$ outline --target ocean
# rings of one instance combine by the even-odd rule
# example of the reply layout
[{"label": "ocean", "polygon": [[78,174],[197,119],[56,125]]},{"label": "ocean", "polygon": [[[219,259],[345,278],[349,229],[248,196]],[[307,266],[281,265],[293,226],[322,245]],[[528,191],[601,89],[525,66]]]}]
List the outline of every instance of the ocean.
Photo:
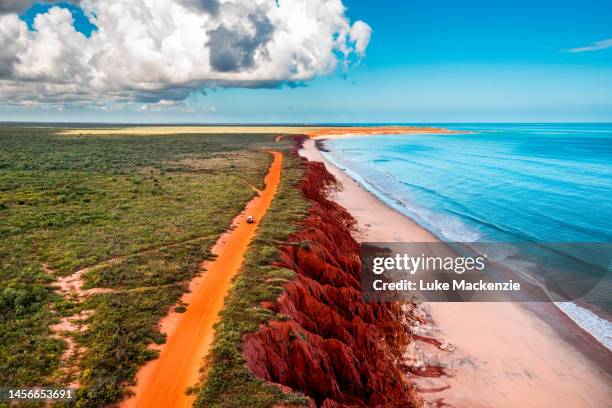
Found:
[{"label": "ocean", "polygon": [[[467,134],[381,135],[365,137],[331,139],[326,142],[326,157],[389,205],[404,213],[445,241],[518,243],[516,253],[500,260],[519,272],[536,277],[543,263],[563,265],[573,271],[570,279],[577,283],[586,279],[584,263],[603,271],[601,282],[591,293],[569,302],[557,302],[558,307],[612,351],[612,279],[609,272],[612,243],[612,124],[474,124],[438,125],[446,128],[471,132]],[[583,253],[584,243],[593,243],[598,256]]]}]

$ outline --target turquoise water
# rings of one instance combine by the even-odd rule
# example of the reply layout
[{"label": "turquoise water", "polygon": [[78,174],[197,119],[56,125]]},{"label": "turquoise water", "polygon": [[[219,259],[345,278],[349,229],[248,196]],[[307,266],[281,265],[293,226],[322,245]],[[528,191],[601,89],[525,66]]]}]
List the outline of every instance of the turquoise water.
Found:
[{"label": "turquoise water", "polygon": [[[612,124],[464,124],[443,127],[474,132],[470,134],[390,135],[328,140],[326,144],[329,159],[347,171],[387,203],[408,215],[444,240],[455,241],[556,243],[561,242],[612,242]],[[560,306],[585,326],[591,331],[602,331],[612,345],[612,326],[579,307],[566,304]],[[609,319],[612,294],[607,287],[584,301],[587,308]]]}]

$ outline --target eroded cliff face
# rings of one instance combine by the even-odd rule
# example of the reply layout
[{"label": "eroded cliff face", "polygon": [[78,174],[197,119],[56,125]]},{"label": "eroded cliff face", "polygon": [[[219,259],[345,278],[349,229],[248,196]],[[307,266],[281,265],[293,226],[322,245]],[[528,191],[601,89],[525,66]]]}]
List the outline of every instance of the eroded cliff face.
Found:
[{"label": "eroded cliff face", "polygon": [[395,407],[421,407],[423,402],[400,369],[402,362],[402,352],[411,341],[405,319],[397,303],[366,303],[361,298],[359,278],[360,274],[359,246],[349,232],[355,221],[345,209],[325,197],[334,180],[321,163],[308,162],[305,175],[299,186],[305,198],[311,202],[310,213],[303,223],[301,230],[290,237],[289,244],[283,246],[280,265],[296,272],[294,280],[284,286],[285,291],[275,302],[267,303],[263,306],[288,317],[286,320],[270,322],[255,333],[247,334],[243,340],[243,351],[249,368],[260,378],[303,393],[311,398],[311,406],[332,407],[374,406]]}]

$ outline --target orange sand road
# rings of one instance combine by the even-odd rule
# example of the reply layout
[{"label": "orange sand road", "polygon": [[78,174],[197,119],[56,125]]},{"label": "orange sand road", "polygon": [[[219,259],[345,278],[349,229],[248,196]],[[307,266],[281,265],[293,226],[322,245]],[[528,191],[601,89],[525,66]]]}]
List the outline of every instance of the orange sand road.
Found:
[{"label": "orange sand road", "polygon": [[178,316],[168,334],[167,342],[162,348],[159,358],[147,364],[138,375],[137,384],[134,390],[136,395],[123,403],[122,407],[162,408],[177,407],[190,407],[196,397],[186,395],[187,388],[196,385],[199,379],[199,369],[213,340],[213,327],[223,306],[224,298],[231,286],[231,281],[242,265],[245,252],[255,234],[257,224],[247,224],[244,220],[246,213],[254,216],[256,221],[261,220],[273,199],[280,181],[282,154],[278,152],[273,152],[274,158],[265,180],[266,184],[264,190],[248,204],[235,229],[229,231],[222,237],[218,257],[212,262],[208,262],[206,272],[202,275],[194,292],[190,294],[189,305],[186,312]]}]

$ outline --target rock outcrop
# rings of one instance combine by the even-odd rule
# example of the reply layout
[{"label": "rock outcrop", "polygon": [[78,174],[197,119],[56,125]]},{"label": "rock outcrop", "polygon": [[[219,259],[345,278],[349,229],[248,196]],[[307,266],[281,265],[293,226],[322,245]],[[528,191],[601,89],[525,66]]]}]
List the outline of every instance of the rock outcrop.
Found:
[{"label": "rock outcrop", "polygon": [[367,303],[362,300],[360,289],[360,271],[359,244],[350,236],[355,220],[344,208],[326,198],[329,189],[336,182],[321,163],[307,162],[305,175],[299,186],[304,196],[311,204],[308,217],[303,221],[301,230],[291,236],[289,242],[282,247],[282,255],[279,265],[296,271],[295,278],[284,287],[284,293],[274,302],[266,302],[264,306],[286,318],[268,323],[257,332],[244,335],[243,352],[251,371],[260,378],[304,394],[310,398],[312,407],[422,407],[421,398],[400,368],[402,364],[402,353],[411,341],[405,318],[398,303]]}]

